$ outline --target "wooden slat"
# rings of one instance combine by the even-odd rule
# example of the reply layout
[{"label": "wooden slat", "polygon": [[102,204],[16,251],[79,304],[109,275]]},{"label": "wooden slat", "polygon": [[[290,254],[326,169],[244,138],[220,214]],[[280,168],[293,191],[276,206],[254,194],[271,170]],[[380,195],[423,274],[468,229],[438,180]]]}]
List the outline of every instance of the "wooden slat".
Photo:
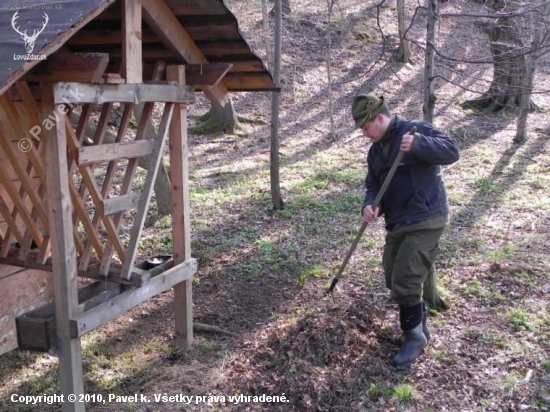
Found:
[{"label": "wooden slat", "polygon": [[[10,177],[6,175],[3,167],[0,167],[0,183],[2,183],[7,192],[8,195],[13,202],[15,207],[17,208],[19,214],[26,226],[28,230],[32,232],[33,237],[38,245],[42,245],[43,236],[31,216],[26,206],[20,199],[18,191],[15,186]],[[0,135],[0,139],[4,139],[4,137]]]},{"label": "wooden slat", "polygon": [[42,202],[38,195],[37,189],[31,183],[30,178],[18,161],[15,161],[18,157],[14,147],[5,137],[11,134],[17,136],[26,136],[21,129],[17,114],[14,110],[13,103],[6,95],[0,96],[0,128],[4,137],[0,141],[0,145],[8,157],[12,160],[11,164],[28,195],[37,211],[40,218],[44,226],[48,227],[48,219],[44,210]]},{"label": "wooden slat", "polygon": [[[143,0],[144,18],[149,25],[161,39],[167,48],[177,53],[179,57],[189,64],[194,64],[209,63],[204,55],[196,45],[193,39],[176,18],[164,0]],[[222,81],[215,86],[205,87],[204,92],[211,102],[217,106],[223,106],[228,92]],[[191,103],[189,102],[175,102],[178,103]]]},{"label": "wooden slat", "polygon": [[154,142],[149,140],[134,142],[136,141],[121,143],[104,144],[97,146],[89,146],[80,148],[77,153],[77,162],[78,166],[82,166],[99,163],[109,162],[118,159],[139,157],[148,155],[152,153],[154,146]]},{"label": "wooden slat", "polygon": [[138,207],[140,196],[141,198],[141,193],[130,193],[125,195],[119,196],[113,198],[107,199],[103,201],[102,210],[103,215],[108,216],[117,214],[128,210],[132,210]]},{"label": "wooden slat", "polygon": [[154,296],[171,288],[176,284],[192,278],[197,269],[197,263],[196,259],[190,259],[178,265],[177,265],[157,276],[153,277],[148,284],[139,288],[129,290],[111,300],[85,312],[73,316],[70,322],[71,325],[72,337],[77,338],[104,324],[109,321],[114,319],[137,305]]},{"label": "wooden slat", "polygon": [[149,164],[147,176],[142,190],[142,194],[139,202],[137,212],[135,217],[127,250],[126,258],[123,262],[122,277],[129,277],[131,273],[137,252],[141,235],[145,221],[154,184],[162,158],[162,154],[174,108],[174,104],[170,103],[166,103],[161,121],[156,138],[154,140],[154,149],[152,155],[153,161]]},{"label": "wooden slat", "polygon": [[[2,197],[0,195],[0,214],[2,215],[10,230],[20,244],[23,243],[23,236],[20,232],[13,218],[10,213],[9,208],[6,204]],[[6,236],[3,243],[2,248],[2,252],[1,256],[3,257],[7,256],[8,253],[11,246],[11,236]]]},{"label": "wooden slat", "polygon": [[[16,85],[18,92],[21,97],[30,117],[35,124],[40,124],[40,119],[38,116],[38,106],[37,106],[32,93],[27,83],[25,82],[17,82]],[[37,147],[31,146],[31,150],[28,151],[27,154],[34,169],[39,177],[42,184],[41,188],[39,190],[39,196],[42,198],[44,194],[43,189],[46,184],[46,180],[45,167],[43,163],[41,155]],[[84,246],[82,241],[78,233],[78,228],[73,224],[73,237],[77,251],[77,253],[82,253]],[[47,255],[48,250],[48,245],[41,245],[41,250]],[[69,185],[74,185],[73,181],[69,179]],[[48,256],[42,255],[41,260]],[[80,206],[75,203],[76,207]],[[36,213],[34,209],[32,213]]]},{"label": "wooden slat", "polygon": [[[84,394],[82,374],[82,358],[80,340],[71,338],[69,328],[69,319],[77,315],[78,309],[78,294],[76,253],[72,233],[71,204],[66,194],[69,190],[68,179],[66,124],[72,129],[69,121],[66,116],[61,116],[55,128],[49,131],[45,129],[46,166],[48,181],[47,186],[48,205],[50,220],[50,232],[52,239],[52,260],[55,296],[56,322],[56,334],[60,343],[59,364],[61,380],[61,391],[65,394]],[[42,87],[42,98],[43,112],[47,113],[55,107],[51,85],[45,83]],[[74,409],[84,410],[84,404],[77,404]]]},{"label": "wooden slat", "polygon": [[[141,116],[136,133],[135,141],[139,141],[144,140],[148,128],[148,124],[154,108],[154,104],[149,102],[144,104]],[[138,158],[129,159],[126,169],[122,184],[118,195],[123,195],[129,193],[132,185],[134,176],[138,166]],[[111,265],[113,249],[112,244],[108,241],[105,246],[104,256],[101,262],[100,271],[103,274],[107,274]],[[157,61],[151,76],[151,80],[161,80],[165,71],[166,63],[163,61]],[[112,179],[115,172],[117,162],[113,161],[109,166],[106,179]],[[116,230],[118,231],[122,222],[124,215],[121,213],[113,217]],[[117,140],[120,136],[120,129],[117,138]]]},{"label": "wooden slat", "polygon": [[[172,204],[171,214],[172,218],[173,258],[176,265],[191,258],[190,209],[189,189],[187,124],[186,107],[182,105],[176,105],[169,132],[170,136],[170,173]],[[193,314],[192,291],[192,279],[174,285],[176,341],[178,346],[187,349],[191,347],[193,340]],[[180,84],[185,84],[186,80],[185,76],[186,72],[182,66],[169,66],[167,70],[167,79],[175,81]]]},{"label": "wooden slat", "polygon": [[[89,166],[84,166],[79,168],[83,180],[89,191],[93,201],[96,207],[100,207],[103,200],[103,197],[98,187],[92,172]],[[119,238],[112,220],[108,217],[102,217],[102,220],[111,242],[112,242],[119,257],[123,262],[125,255],[124,248]],[[69,146],[73,151],[77,151],[79,147],[79,143],[74,131],[70,123],[67,119],[66,126],[68,134],[67,139]],[[63,118],[67,118],[66,114]]]},{"label": "wooden slat", "polygon": [[[108,167],[101,191],[101,195],[105,199],[108,197],[116,171],[118,163],[117,161],[111,161]],[[125,135],[132,113],[132,105],[126,104],[124,108],[119,129],[116,136],[115,143],[121,142]],[[81,256],[79,263],[79,269],[85,271],[88,267],[91,256],[91,245],[87,244]],[[96,208],[92,222],[93,229],[98,230],[101,215]],[[109,243],[107,243],[104,249],[102,257],[110,261],[112,253],[112,248],[109,247]],[[118,227],[115,221],[115,227],[118,232]]]},{"label": "wooden slat", "polygon": [[79,54],[67,52],[58,52],[48,57],[48,59],[21,78],[22,81],[51,82],[74,82],[97,83],[100,81],[109,61],[109,55],[105,53],[91,53]]},{"label": "wooden slat", "polygon": [[123,73],[127,83],[141,83],[143,79],[142,62],[142,46],[141,42],[142,34],[142,9],[141,0],[122,0],[123,42]]},{"label": "wooden slat", "polygon": [[165,84],[97,84],[75,83],[58,83],[54,86],[55,100],[56,103],[90,103],[101,104],[109,102],[121,102],[138,104],[144,102],[164,102],[187,103],[193,103],[195,99],[191,86],[180,86]]}]

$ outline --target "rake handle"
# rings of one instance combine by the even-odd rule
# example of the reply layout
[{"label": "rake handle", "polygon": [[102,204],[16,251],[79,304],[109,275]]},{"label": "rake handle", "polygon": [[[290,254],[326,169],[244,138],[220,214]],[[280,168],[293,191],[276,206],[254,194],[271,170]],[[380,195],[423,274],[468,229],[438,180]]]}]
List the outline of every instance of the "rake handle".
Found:
[{"label": "rake handle", "polygon": [[[347,265],[360,240],[368,225],[368,222],[363,222],[350,248],[330,286],[327,291],[327,293],[331,293],[336,285]],[[396,157],[373,203],[372,206],[373,211],[375,211],[379,204],[392,179],[395,172],[405,153],[406,152],[400,151]],[[408,134],[415,134],[417,130],[416,126],[413,126]]]}]

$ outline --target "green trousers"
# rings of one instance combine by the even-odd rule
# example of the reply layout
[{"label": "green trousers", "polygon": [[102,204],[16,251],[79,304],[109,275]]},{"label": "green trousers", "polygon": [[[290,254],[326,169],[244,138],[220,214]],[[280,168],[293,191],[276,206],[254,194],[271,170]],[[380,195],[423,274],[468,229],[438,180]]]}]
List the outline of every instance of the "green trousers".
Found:
[{"label": "green trousers", "polygon": [[383,265],[387,286],[391,291],[391,299],[401,305],[414,305],[422,300],[423,285],[433,267],[439,248],[439,241],[448,220],[448,215],[444,215],[411,225],[396,225],[394,230],[387,232],[383,258]]}]

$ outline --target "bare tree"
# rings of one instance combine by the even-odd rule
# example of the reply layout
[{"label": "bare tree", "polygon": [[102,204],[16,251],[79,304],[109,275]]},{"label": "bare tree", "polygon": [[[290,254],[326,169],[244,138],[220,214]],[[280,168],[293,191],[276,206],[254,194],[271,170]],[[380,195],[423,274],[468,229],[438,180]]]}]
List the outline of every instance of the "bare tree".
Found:
[{"label": "bare tree", "polygon": [[[493,79],[488,91],[484,93],[481,98],[467,101],[463,106],[472,108],[483,113],[491,113],[506,109],[513,109],[520,108],[522,104],[522,97],[526,91],[526,82],[525,77],[529,70],[529,61],[536,64],[532,54],[534,50],[530,50],[524,44],[529,31],[524,21],[530,13],[536,12],[537,7],[529,9],[527,6],[532,6],[534,2],[524,2],[517,0],[487,0],[486,4],[492,14],[497,18],[489,32],[494,71]],[[534,108],[531,102],[529,107]],[[531,52],[531,57],[527,57]]]},{"label": "bare tree", "polygon": [[400,62],[405,63],[409,62],[411,57],[410,42],[405,36],[406,31],[405,16],[406,16],[405,9],[405,0],[397,0],[398,22],[398,30],[399,38],[400,42],[397,56],[397,60]]},{"label": "bare tree", "polygon": [[[271,131],[270,173],[271,192],[273,207],[276,210],[281,210],[285,206],[281,194],[279,172],[279,141],[278,130],[279,116],[280,90],[272,91],[272,108]],[[282,27],[282,7],[281,0],[275,0],[275,22],[274,45],[274,54],[273,75],[275,84],[278,89],[280,88],[281,59]]]},{"label": "bare tree", "polygon": [[517,124],[516,134],[514,138],[514,143],[522,143],[526,141],[527,137],[527,119],[528,115],[531,110],[531,94],[533,90],[534,77],[538,60],[542,53],[545,38],[548,32],[548,10],[549,6],[545,5],[541,12],[531,16],[529,23],[531,30],[530,50],[526,57],[526,62],[527,70],[524,77],[523,87],[524,91],[521,97],[520,106],[520,113]]},{"label": "bare tree", "polygon": [[438,0],[428,0],[428,12],[427,35],[425,54],[424,85],[424,101],[423,108],[424,120],[433,123],[434,110],[436,97],[435,98],[433,79],[434,63],[435,27],[437,19]]},{"label": "bare tree", "polygon": [[327,76],[328,88],[329,106],[329,110],[331,129],[331,136],[333,140],[336,140],[335,126],[334,117],[334,109],[332,87],[331,59],[332,53],[331,23],[332,11],[335,0],[327,0],[328,14],[328,19],[327,42],[327,53],[326,58]]}]

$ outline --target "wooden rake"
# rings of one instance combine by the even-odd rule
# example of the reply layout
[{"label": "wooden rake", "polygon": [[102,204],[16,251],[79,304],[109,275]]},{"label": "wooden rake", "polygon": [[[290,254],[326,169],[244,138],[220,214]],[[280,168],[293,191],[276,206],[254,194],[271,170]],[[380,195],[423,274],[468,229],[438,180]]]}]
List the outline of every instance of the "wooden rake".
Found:
[{"label": "wooden rake", "polygon": [[[327,291],[327,294],[333,292],[334,289],[339,280],[342,276],[343,272],[347,265],[361,238],[368,224],[367,222],[363,222],[349,250],[336,275],[333,279]],[[406,152],[400,151],[396,157],[391,167],[389,172],[384,181],[372,205],[372,209],[376,210],[395,173],[395,172],[405,153]],[[418,129],[414,125],[408,134],[414,135]]]}]

